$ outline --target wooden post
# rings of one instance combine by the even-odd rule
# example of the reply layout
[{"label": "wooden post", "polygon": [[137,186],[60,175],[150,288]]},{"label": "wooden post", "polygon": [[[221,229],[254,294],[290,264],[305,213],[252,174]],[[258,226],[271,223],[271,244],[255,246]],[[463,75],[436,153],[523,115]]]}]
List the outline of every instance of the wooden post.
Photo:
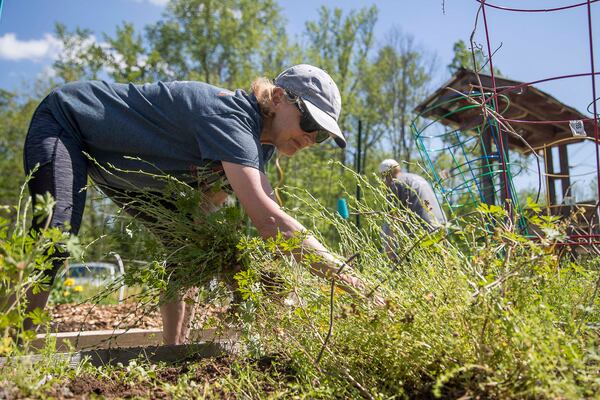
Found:
[{"label": "wooden post", "polygon": [[[499,164],[502,169],[505,169],[501,175],[501,192],[502,206],[506,208],[506,207],[510,207],[509,211],[509,215],[513,215],[512,214],[513,203],[507,203],[507,200],[512,198],[510,191],[511,189],[510,185],[509,164],[510,163],[509,156],[508,136],[506,132],[502,131],[497,127],[495,128],[499,130],[498,134],[502,136],[502,146],[503,148],[498,151],[500,159],[499,160]],[[498,141],[498,146],[500,143]]]},{"label": "wooden post", "polygon": [[556,205],[556,188],[555,183],[556,177],[552,176],[555,172],[554,173],[553,156],[553,148],[548,146],[545,150],[545,159],[546,173],[548,177],[548,189],[547,187],[549,198],[549,206],[552,214],[554,214],[552,206]]},{"label": "wooden post", "polygon": [[570,179],[570,175],[568,157],[567,145],[560,145],[559,148],[559,156],[561,180],[562,198],[561,214],[565,215],[565,216],[569,214],[571,208],[570,205],[565,203],[565,198],[572,195]]},{"label": "wooden post", "polygon": [[[361,174],[362,164],[361,166],[362,156],[362,121],[358,119],[358,132],[357,145],[356,170],[359,175]],[[359,184],[357,182],[356,193],[356,199],[358,203],[361,199],[361,189]],[[356,225],[360,230],[360,215],[358,212],[356,215]]]},{"label": "wooden post", "polygon": [[481,190],[482,190],[483,202],[489,205],[493,205],[495,203],[495,199],[493,179],[493,164],[490,158],[492,151],[492,133],[490,128],[488,125],[481,135],[483,148],[481,163],[482,161]]}]

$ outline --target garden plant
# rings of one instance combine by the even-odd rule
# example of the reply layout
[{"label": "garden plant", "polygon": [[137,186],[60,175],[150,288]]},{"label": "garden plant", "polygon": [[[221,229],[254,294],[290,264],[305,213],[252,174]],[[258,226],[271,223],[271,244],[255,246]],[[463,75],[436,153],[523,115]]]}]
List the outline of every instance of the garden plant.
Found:
[{"label": "garden plant", "polygon": [[[415,216],[387,200],[385,185],[375,177],[366,177],[345,170],[349,182],[360,185],[364,196],[360,202],[348,195],[351,213],[361,213],[361,228],[324,206],[305,189],[285,188],[287,203],[302,210],[303,223],[315,235],[326,230],[335,251],[346,260],[343,272],[357,275],[367,284],[362,294],[353,296],[337,288],[336,283],[313,276],[308,270],[309,254],[301,264],[288,255],[291,250],[301,251],[299,237],[262,240],[246,229],[245,217],[234,203],[209,216],[197,207],[202,192],[167,177],[166,189],[176,209],[159,204],[145,204],[145,209],[157,216],[157,225],[134,231],[147,239],[149,264],[129,269],[123,279],[128,284],[146,288],[135,295],[138,301],[152,307],[158,305],[160,291],[182,292],[191,286],[202,287],[198,301],[217,302],[230,306],[227,315],[204,323],[241,331],[239,350],[223,358],[198,360],[193,357],[176,364],[153,364],[143,358],[125,365],[95,367],[83,360],[77,367],[51,362],[52,342],[47,343],[44,361],[31,366],[14,358],[28,349],[10,338],[18,337],[26,342],[30,334],[20,331],[24,316],[22,304],[3,319],[3,355],[8,356],[0,372],[1,389],[14,397],[66,397],[92,391],[108,397],[237,398],[424,398],[457,398],[463,396],[493,398],[593,398],[600,390],[598,259],[593,247],[584,252],[558,246],[570,222],[542,216],[538,207],[530,201],[525,216],[540,234],[533,238],[520,234],[514,216],[498,206],[482,206],[465,216],[436,229],[426,229]],[[54,243],[71,243],[57,231],[46,231],[38,238],[28,236],[23,206],[15,208],[15,218],[3,220],[2,261],[14,268],[3,270],[3,282],[13,293],[38,284],[32,266],[43,266]],[[381,224],[388,220],[395,235],[396,257],[390,258],[382,252]],[[384,297],[385,305],[374,303],[373,296]],[[28,314],[43,323],[44,313]],[[105,296],[117,286],[105,289]]]}]

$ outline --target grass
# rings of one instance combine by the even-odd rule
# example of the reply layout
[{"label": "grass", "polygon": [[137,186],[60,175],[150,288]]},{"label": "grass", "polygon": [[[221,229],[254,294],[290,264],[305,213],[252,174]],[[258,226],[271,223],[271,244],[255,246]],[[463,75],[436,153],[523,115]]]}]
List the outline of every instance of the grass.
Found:
[{"label": "grass", "polygon": [[[295,263],[282,251],[298,245],[298,241],[280,238],[264,241],[231,231],[231,224],[243,224],[243,216],[231,207],[209,217],[195,213],[196,223],[176,217],[183,212],[165,210],[155,203],[145,205],[165,221],[158,220],[174,246],[155,246],[152,266],[128,271],[124,280],[148,288],[140,293],[141,301],[157,301],[155,294],[168,287],[177,292],[193,284],[204,285],[205,301],[219,301],[227,296],[226,286],[211,285],[208,277],[223,273],[231,262],[244,266],[235,276],[240,297],[233,318],[222,324],[232,324],[242,331],[241,353],[226,360],[191,361],[173,366],[144,364],[96,369],[84,364],[74,371],[62,365],[57,373],[47,362],[32,369],[1,369],[0,381],[14,382],[21,394],[34,397],[51,395],[56,385],[68,387],[82,377],[149,389],[137,396],[152,397],[151,393],[162,393],[165,397],[298,398],[456,398],[460,397],[507,398],[594,398],[600,394],[600,314],[598,257],[565,252],[557,244],[568,229],[564,223],[542,220],[549,234],[534,241],[518,233],[511,218],[500,208],[483,207],[442,229],[428,231],[408,213],[388,203],[382,185],[359,178],[365,201],[350,201],[351,210],[362,213],[362,229],[330,212],[306,191],[289,189],[288,195],[302,210],[301,221],[315,232],[327,230],[337,236],[336,252],[349,261],[346,270],[362,279],[369,289],[386,298],[386,306],[377,306],[367,298],[349,296],[331,283],[309,274],[307,263]],[[380,228],[385,218],[395,233],[396,260],[383,255]],[[194,212],[193,201],[181,190],[187,212]],[[196,244],[209,242],[216,237],[218,246],[206,248]],[[49,374],[53,377],[36,389],[36,381]],[[534,210],[527,210],[527,219],[539,222]],[[178,272],[169,274],[167,265],[178,265]]]}]

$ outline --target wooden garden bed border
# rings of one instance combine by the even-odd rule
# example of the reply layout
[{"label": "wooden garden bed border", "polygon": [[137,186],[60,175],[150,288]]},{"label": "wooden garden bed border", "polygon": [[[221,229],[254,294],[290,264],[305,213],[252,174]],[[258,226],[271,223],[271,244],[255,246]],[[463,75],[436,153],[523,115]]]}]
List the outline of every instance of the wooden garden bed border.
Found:
[{"label": "wooden garden bed border", "polygon": [[[143,358],[151,362],[163,362],[172,363],[182,361],[188,358],[199,358],[216,357],[236,352],[239,332],[214,328],[202,330],[193,330],[190,335],[192,344],[162,346],[162,329],[144,329],[134,328],[126,330],[108,330],[52,333],[48,334],[38,334],[36,339],[30,343],[31,349],[42,349],[47,339],[56,340],[56,353],[50,356],[58,361],[67,360],[73,368],[86,358],[92,365],[97,366],[120,363],[126,365],[133,359]],[[11,357],[0,357],[0,367],[14,361],[33,364],[44,359],[44,355],[35,354],[25,356]]]},{"label": "wooden garden bed border", "polygon": [[[132,328],[130,329],[120,329],[91,331],[69,332],[62,332],[46,334],[38,334],[35,340],[30,343],[31,348],[36,349],[41,349],[49,338],[56,341],[56,351],[58,352],[117,348],[136,347],[159,346],[163,344],[162,329],[146,329]],[[214,328],[200,330],[193,330],[190,334],[190,342],[195,343],[201,342],[224,341],[237,341],[239,333],[232,330],[226,330]]]},{"label": "wooden garden bed border", "polygon": [[[103,349],[80,351],[73,353],[57,353],[52,355],[51,358],[57,361],[68,361],[71,367],[75,368],[80,362],[86,359],[94,366],[113,365],[120,363],[127,366],[131,360],[138,359],[143,359],[153,363],[161,362],[174,363],[180,362],[190,359],[217,357],[232,353],[236,351],[235,344],[230,341],[216,341],[186,345],[153,346]],[[35,364],[45,359],[43,355],[29,355],[9,358],[7,357],[0,357],[0,367],[4,367],[12,362]]]}]

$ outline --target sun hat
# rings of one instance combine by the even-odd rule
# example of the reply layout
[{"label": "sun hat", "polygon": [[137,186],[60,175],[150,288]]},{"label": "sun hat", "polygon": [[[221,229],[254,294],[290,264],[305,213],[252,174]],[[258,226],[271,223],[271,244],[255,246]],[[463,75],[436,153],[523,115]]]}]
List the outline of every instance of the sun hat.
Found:
[{"label": "sun hat", "polygon": [[283,71],[274,81],[275,85],[283,88],[302,99],[311,117],[325,130],[329,132],[339,147],[346,148],[346,140],[337,122],[341,112],[341,98],[339,90],[332,78],[323,70],[317,67],[306,64],[300,64],[291,67]]},{"label": "sun hat", "polygon": [[400,166],[398,162],[396,160],[392,159],[385,159],[380,163],[379,168],[379,173],[382,174],[389,172],[392,168]]}]

